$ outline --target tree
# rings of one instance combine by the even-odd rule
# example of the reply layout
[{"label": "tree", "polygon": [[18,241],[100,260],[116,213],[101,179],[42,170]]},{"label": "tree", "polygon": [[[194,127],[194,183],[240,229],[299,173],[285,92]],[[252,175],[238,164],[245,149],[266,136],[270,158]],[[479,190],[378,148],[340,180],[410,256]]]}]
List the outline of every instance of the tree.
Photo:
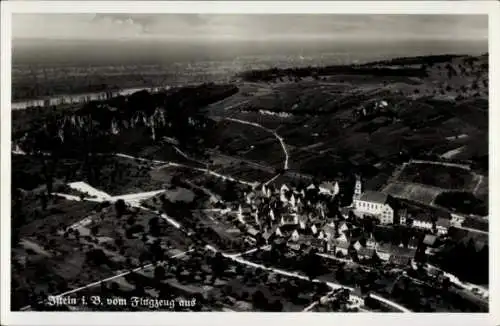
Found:
[{"label": "tree", "polygon": [[115,238],[115,242],[114,240],[116,246],[118,247],[122,247],[124,245],[124,241],[122,237],[120,236],[119,236]]},{"label": "tree", "polygon": [[224,273],[226,269],[226,264],[224,260],[224,258],[220,252],[217,252],[213,258],[212,259],[211,263],[211,267],[213,274],[213,281],[214,281]]},{"label": "tree", "polygon": [[110,286],[110,288],[112,292],[112,293],[117,294],[120,289],[120,285],[119,287],[118,283],[114,282],[112,282]]},{"label": "tree", "polygon": [[73,234],[75,237],[75,239],[79,240],[80,238],[80,231],[77,229],[76,228],[73,232]]},{"label": "tree", "polygon": [[159,240],[157,240],[151,245],[150,250],[150,251],[155,261],[160,261],[164,259],[164,251],[162,247],[161,246],[161,241]]},{"label": "tree", "polygon": [[86,253],[86,258],[88,262],[97,266],[109,264],[109,260],[103,250],[99,249],[92,249],[92,250]]},{"label": "tree", "polygon": [[283,305],[281,301],[277,299],[271,304],[271,311],[274,312],[282,312],[283,310]]},{"label": "tree", "polygon": [[252,303],[254,308],[259,309],[266,309],[268,305],[268,303],[267,299],[263,293],[259,290],[258,290],[254,292],[252,296]]},{"label": "tree", "polygon": [[144,265],[146,261],[150,260],[149,259],[149,256],[147,252],[141,252],[141,254],[139,256],[139,261],[141,265]]},{"label": "tree", "polygon": [[129,225],[134,225],[136,221],[135,217],[131,215],[131,216],[128,217],[126,223]]},{"label": "tree", "polygon": [[42,209],[43,210],[45,211],[47,208],[48,203],[48,199],[46,195],[44,194],[46,193],[42,193],[40,196]]},{"label": "tree", "polygon": [[159,217],[155,216],[156,217],[151,218],[148,223],[149,225],[149,232],[151,235],[156,237],[160,235],[160,231],[159,222],[160,221]]},{"label": "tree", "polygon": [[311,280],[315,279],[318,275],[320,275],[322,268],[322,263],[320,257],[316,255],[314,251],[311,251],[304,257],[303,262],[303,269],[305,273],[309,278]]},{"label": "tree", "polygon": [[154,271],[154,279],[158,281],[164,280],[166,272],[164,267],[162,266],[156,266],[156,267]]},{"label": "tree", "polygon": [[118,199],[115,203],[115,209],[117,216],[117,218],[121,218],[126,211],[126,205],[123,199]]},{"label": "tree", "polygon": [[375,266],[381,263],[381,260],[376,251],[374,250],[372,255],[370,259],[370,263]]},{"label": "tree", "polygon": [[96,237],[98,233],[99,229],[99,225],[95,225],[91,227],[90,231],[93,236]]}]

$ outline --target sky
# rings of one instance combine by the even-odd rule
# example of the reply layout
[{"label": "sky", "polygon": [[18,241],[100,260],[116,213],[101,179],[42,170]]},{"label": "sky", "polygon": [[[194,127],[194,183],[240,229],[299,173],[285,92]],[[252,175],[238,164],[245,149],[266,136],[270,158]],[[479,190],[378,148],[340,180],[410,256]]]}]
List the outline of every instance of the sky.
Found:
[{"label": "sky", "polygon": [[343,15],[319,14],[287,15],[238,14],[233,15],[173,14],[13,14],[12,36],[14,40],[25,39],[99,40],[134,39],[183,40],[231,40],[250,41],[315,39],[320,40],[351,40],[355,41],[378,40],[488,40],[488,15]]}]

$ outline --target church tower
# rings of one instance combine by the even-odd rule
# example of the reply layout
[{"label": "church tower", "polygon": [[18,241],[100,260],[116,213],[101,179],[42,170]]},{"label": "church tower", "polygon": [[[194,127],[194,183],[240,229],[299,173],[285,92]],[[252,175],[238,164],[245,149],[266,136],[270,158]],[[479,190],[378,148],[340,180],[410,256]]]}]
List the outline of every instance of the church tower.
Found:
[{"label": "church tower", "polygon": [[356,200],[360,199],[362,192],[362,186],[361,179],[359,175],[356,175],[356,180],[355,184],[353,197],[353,201]]}]

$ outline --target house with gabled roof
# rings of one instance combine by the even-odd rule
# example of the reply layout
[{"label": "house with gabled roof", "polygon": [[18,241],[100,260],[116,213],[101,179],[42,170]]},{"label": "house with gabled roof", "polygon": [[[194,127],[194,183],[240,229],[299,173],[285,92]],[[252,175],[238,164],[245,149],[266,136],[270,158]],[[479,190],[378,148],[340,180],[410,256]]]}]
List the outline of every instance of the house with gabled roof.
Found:
[{"label": "house with gabled roof", "polygon": [[324,182],[319,185],[319,193],[331,196],[336,196],[339,192],[340,189],[339,188],[338,182]]},{"label": "house with gabled roof", "polygon": [[391,264],[393,264],[399,266],[408,266],[410,263],[412,259],[409,257],[405,256],[401,256],[391,255],[388,262]]},{"label": "house with gabled roof", "polygon": [[297,230],[294,230],[291,235],[290,240],[295,241],[295,242],[299,241],[300,237],[299,232],[298,234]]},{"label": "house with gabled roof", "polygon": [[299,223],[298,215],[296,214],[284,214],[282,215],[281,216],[280,225],[284,226],[285,225],[298,225]]},{"label": "house with gabled roof", "polygon": [[348,241],[338,241],[336,238],[336,241],[330,242],[329,250],[335,250],[335,253],[336,255],[339,251],[343,253],[341,254],[348,255],[350,246],[350,242]]},{"label": "house with gabled roof", "polygon": [[327,224],[323,226],[322,230],[324,233],[326,238],[329,239],[334,238],[335,236],[335,224],[331,223],[332,224]]},{"label": "house with gabled roof", "polygon": [[375,248],[376,251],[378,255],[381,259],[386,261],[389,260],[391,253],[391,244],[387,243],[379,243]]},{"label": "house with gabled roof", "polygon": [[369,248],[375,248],[377,243],[375,240],[375,239],[371,233],[367,240],[366,241],[366,247]]},{"label": "house with gabled roof", "polygon": [[313,183],[310,184],[310,185],[306,187],[306,190],[313,190],[317,189],[316,185]]},{"label": "house with gabled roof", "polygon": [[415,256],[416,250],[411,248],[407,248],[399,246],[392,246],[391,250],[391,254],[397,256],[401,256],[408,257],[412,259]]},{"label": "house with gabled roof", "polygon": [[451,221],[449,219],[441,217],[439,217],[436,222],[436,228],[439,235],[444,235],[448,233],[448,230],[451,225]]},{"label": "house with gabled roof", "polygon": [[299,228],[302,230],[306,230],[306,221],[305,221],[301,219],[299,219]]},{"label": "house with gabled roof", "polygon": [[318,233],[317,238],[318,239],[323,240],[327,240],[327,236],[325,234],[323,230],[322,230]]},{"label": "house with gabled roof", "polygon": [[287,244],[288,248],[289,248],[295,251],[301,251],[303,243],[302,245],[302,243],[294,242],[288,242]]},{"label": "house with gabled roof", "polygon": [[247,233],[251,234],[250,235],[255,237],[256,236],[259,234],[259,231],[253,227],[248,227],[247,229]]},{"label": "house with gabled roof", "polygon": [[273,209],[271,208],[269,211],[269,216],[272,221],[275,221],[275,217]]},{"label": "house with gabled roof", "polygon": [[339,224],[338,229],[340,233],[342,233],[348,230],[349,228],[347,224],[348,223],[344,221],[340,221],[338,222]]},{"label": "house with gabled roof", "polygon": [[436,242],[437,238],[437,236],[430,234],[426,234],[423,240],[423,244],[427,245],[425,246],[429,246],[433,247]]},{"label": "house with gabled roof", "polygon": [[419,229],[432,230],[433,228],[433,217],[429,214],[425,212],[420,212],[418,213],[411,216],[411,217],[413,221],[412,223],[412,227],[419,228]]},{"label": "house with gabled roof", "polygon": [[345,233],[342,232],[338,237],[332,239],[336,242],[349,242],[349,241]]},{"label": "house with gabled roof", "polygon": [[282,184],[282,186],[280,188],[280,193],[284,193],[285,192],[290,191],[290,189],[286,184]]},{"label": "house with gabled roof", "polygon": [[265,242],[268,244],[272,241],[274,236],[275,236],[275,230],[271,230],[271,231],[266,229],[263,233],[262,235]]},{"label": "house with gabled roof", "polygon": [[369,258],[373,257],[374,252],[375,254],[375,249],[366,247],[359,247],[361,248],[357,249],[356,248],[359,259],[360,258]]}]

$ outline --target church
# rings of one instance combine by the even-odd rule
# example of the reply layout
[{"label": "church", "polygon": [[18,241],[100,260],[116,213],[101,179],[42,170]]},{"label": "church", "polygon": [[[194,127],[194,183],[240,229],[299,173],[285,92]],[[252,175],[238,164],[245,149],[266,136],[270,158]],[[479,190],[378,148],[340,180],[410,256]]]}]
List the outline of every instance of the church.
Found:
[{"label": "church", "polygon": [[362,192],[362,186],[360,178],[357,176],[353,197],[353,205],[357,214],[361,216],[368,215],[376,217],[380,222],[382,224],[393,224],[394,222],[395,208],[391,204],[388,195],[380,192],[372,191],[368,191]]}]

